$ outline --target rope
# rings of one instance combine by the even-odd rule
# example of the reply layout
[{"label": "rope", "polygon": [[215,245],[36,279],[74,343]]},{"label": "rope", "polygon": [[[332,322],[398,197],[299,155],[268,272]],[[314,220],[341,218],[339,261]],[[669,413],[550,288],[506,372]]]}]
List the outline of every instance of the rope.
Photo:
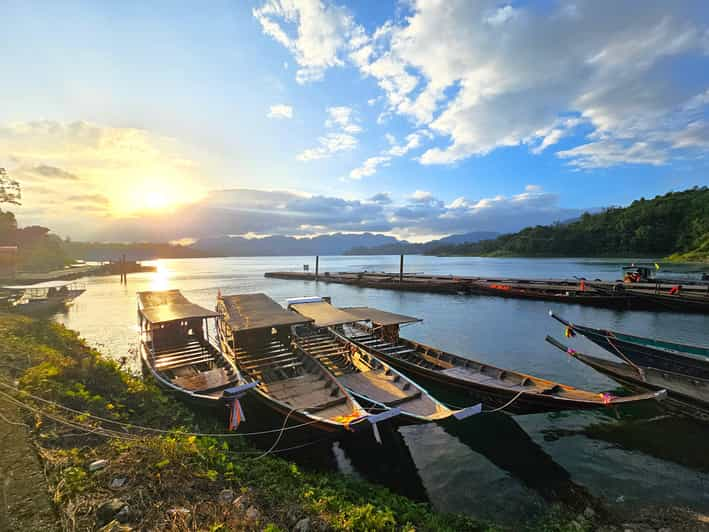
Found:
[{"label": "rope", "polygon": [[605,336],[607,341],[615,350],[621,358],[631,366],[636,369],[636,370],[643,380],[644,382],[646,379],[644,371],[640,367],[635,364],[627,357],[622,352],[614,343],[609,336]]},{"label": "rope", "polygon": [[284,420],[281,430],[272,446],[265,452],[257,457],[256,458],[257,460],[262,458],[266,456],[272,452],[280,441],[285,430],[287,422],[292,413],[296,410],[296,408],[292,408]]},{"label": "rope", "polygon": [[[5,383],[0,380],[0,385],[20,393],[24,394],[37,401],[54,406],[69,412],[124,427],[141,430],[148,432],[154,432],[163,434],[174,433],[174,430],[161,429],[139,425],[113,420],[92,414],[84,411],[76,410],[56,402],[45,399]],[[188,432],[179,432],[187,436],[226,437],[238,437],[262,435],[280,432],[283,430],[291,430],[304,427],[313,424],[318,423],[318,420],[311,421],[288,427],[284,429],[272,429],[248,433],[210,433]]]},{"label": "rope", "polygon": [[486,413],[493,413],[504,410],[506,408],[513,404],[524,392],[526,391],[522,390],[516,394],[512,399],[503,405],[497,408],[483,412]]},{"label": "rope", "polygon": [[[24,408],[39,415],[53,420],[59,423],[84,432],[99,435],[110,438],[117,438],[134,441],[139,441],[141,438],[134,435],[129,436],[104,429],[93,427],[88,427],[80,423],[76,423],[47,413],[33,407],[13,398],[4,392],[0,392],[0,396],[4,396],[6,400],[8,400],[19,407]],[[326,438],[286,448],[273,450],[280,440],[284,431],[282,428],[277,439],[268,451],[264,453],[261,451],[252,451],[230,452],[228,454],[236,456],[245,454],[249,455],[254,454],[261,454],[255,459],[259,459],[269,454],[274,454],[286,452],[299,449],[324,442]],[[13,422],[0,414],[0,418],[8,423],[29,428],[27,424]],[[294,408],[288,415],[284,424],[284,428],[288,418],[295,410]]]}]

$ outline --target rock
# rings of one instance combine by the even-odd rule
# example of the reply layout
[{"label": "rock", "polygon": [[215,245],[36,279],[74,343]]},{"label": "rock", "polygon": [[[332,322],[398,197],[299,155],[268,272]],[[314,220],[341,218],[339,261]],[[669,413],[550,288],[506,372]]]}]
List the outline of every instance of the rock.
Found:
[{"label": "rock", "polygon": [[108,463],[108,461],[104,459],[100,459],[94,461],[90,463],[88,467],[90,472],[93,472],[102,469],[106,467]]},{"label": "rock", "polygon": [[245,516],[247,521],[257,522],[260,518],[260,512],[257,508],[253,506],[249,506],[246,512]]},{"label": "rock", "polygon": [[97,523],[100,528],[115,519],[117,515],[127,504],[123,501],[119,499],[112,499],[105,502],[98,507],[96,514]]},{"label": "rock", "polygon": [[295,525],[293,529],[294,532],[309,532],[310,528],[310,519],[306,517],[299,520]]},{"label": "rock", "polygon": [[670,528],[664,527],[657,530],[659,531],[656,532],[672,532]]},{"label": "rock", "polygon": [[595,517],[596,513],[591,507],[586,507],[583,513],[583,516],[587,519],[591,520]]},{"label": "rock", "polygon": [[110,481],[109,488],[112,489],[119,489],[123,487],[126,483],[127,482],[127,478],[123,477],[118,477],[120,478],[115,478]]},{"label": "rock", "polygon": [[247,507],[248,503],[248,496],[245,494],[240,495],[240,496],[233,500],[232,505],[238,510],[243,510]]},{"label": "rock", "polygon": [[233,490],[229,489],[225,489],[220,492],[218,499],[221,504],[228,504],[233,502],[235,498],[235,494]]}]

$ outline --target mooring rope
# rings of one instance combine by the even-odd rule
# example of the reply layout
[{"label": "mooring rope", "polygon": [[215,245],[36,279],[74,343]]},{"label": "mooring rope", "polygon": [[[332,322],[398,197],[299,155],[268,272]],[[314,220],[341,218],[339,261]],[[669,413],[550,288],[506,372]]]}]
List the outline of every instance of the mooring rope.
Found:
[{"label": "mooring rope", "polygon": [[[105,422],[128,428],[163,434],[174,433],[178,431],[145,426],[113,420],[92,414],[89,412],[77,410],[57,402],[40,397],[5,383],[0,378],[0,385],[10,389],[16,392],[24,394],[35,400],[64,410],[79,415],[88,417]],[[225,438],[230,437],[234,437],[255,436],[282,432],[284,430],[292,430],[308,426],[319,422],[319,420],[311,421],[288,427],[284,429],[280,428],[246,433],[207,433],[179,431],[180,434],[188,436],[221,437]]]}]

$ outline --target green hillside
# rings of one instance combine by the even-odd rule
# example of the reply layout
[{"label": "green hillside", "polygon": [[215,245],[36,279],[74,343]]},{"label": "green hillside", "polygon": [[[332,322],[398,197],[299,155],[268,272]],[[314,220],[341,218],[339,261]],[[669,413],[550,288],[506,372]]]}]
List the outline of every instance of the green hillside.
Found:
[{"label": "green hillside", "polygon": [[549,256],[568,257],[572,256],[599,257],[607,256],[624,257],[670,257],[677,260],[707,260],[709,256],[709,188],[705,186],[679,192],[673,192],[647,200],[642,198],[625,208],[613,207],[597,214],[585,214],[578,220],[571,223],[526,228],[517,233],[500,236],[496,239],[476,243],[434,248],[429,254],[444,255],[501,256]]}]

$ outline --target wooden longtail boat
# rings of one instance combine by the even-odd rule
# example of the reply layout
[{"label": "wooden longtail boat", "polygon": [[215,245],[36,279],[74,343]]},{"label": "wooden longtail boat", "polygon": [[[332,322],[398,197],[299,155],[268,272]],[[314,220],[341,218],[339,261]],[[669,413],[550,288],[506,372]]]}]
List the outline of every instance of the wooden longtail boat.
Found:
[{"label": "wooden longtail boat", "polygon": [[674,411],[709,421],[709,381],[667,371],[646,367],[638,368],[622,362],[618,362],[577,352],[548,335],[546,340],[557,348],[601,373],[631,389],[638,390],[666,390],[667,400],[663,405]]},{"label": "wooden longtail boat", "polygon": [[253,395],[263,404],[295,424],[307,424],[310,428],[330,432],[361,429],[399,414],[396,410],[377,416],[370,415],[332,374],[318,362],[291,345],[290,330],[292,326],[309,323],[309,319],[285,309],[266,295],[258,293],[224,296],[218,296],[216,309],[223,317],[219,325],[219,335],[222,348],[227,355],[233,359],[247,382],[257,383]]},{"label": "wooden longtail boat", "polygon": [[404,317],[374,309],[361,308],[344,310],[358,312],[362,322],[369,321],[373,326],[360,325],[349,330],[348,338],[372,352],[379,358],[406,373],[437,384],[445,388],[474,397],[490,409],[500,409],[513,414],[527,414],[568,410],[594,409],[657,399],[661,393],[644,393],[631,396],[615,396],[609,393],[590,392],[518,372],[500,368],[440,350],[399,336],[398,325]]},{"label": "wooden longtail boat", "polygon": [[678,343],[665,340],[652,339],[609,330],[600,329],[574,324],[564,319],[550,311],[550,316],[564,325],[567,331],[580,334],[631,365],[643,367],[649,367],[702,379],[709,379],[709,348],[705,347]]},{"label": "wooden longtail boat", "polygon": [[337,328],[359,320],[356,316],[331,306],[329,302],[320,300],[306,303],[289,302],[289,307],[301,314],[314,320],[313,326],[299,327],[295,340],[296,345],[306,354],[319,361],[333,373],[340,383],[361,401],[384,410],[397,407],[401,410],[400,422],[421,423],[444,420],[454,415],[456,419],[463,419],[481,411],[480,405],[458,410],[450,409],[430,395],[425,389],[386,363],[380,360],[368,350],[346,338]]},{"label": "wooden longtail boat", "polygon": [[208,321],[217,319],[218,314],[189,301],[177,290],[138,292],[138,315],[140,330],[140,354],[143,367],[148,371],[162,388],[175,393],[180,399],[205,406],[212,406],[230,401],[244,389],[236,367],[221,351],[210,342]]}]

